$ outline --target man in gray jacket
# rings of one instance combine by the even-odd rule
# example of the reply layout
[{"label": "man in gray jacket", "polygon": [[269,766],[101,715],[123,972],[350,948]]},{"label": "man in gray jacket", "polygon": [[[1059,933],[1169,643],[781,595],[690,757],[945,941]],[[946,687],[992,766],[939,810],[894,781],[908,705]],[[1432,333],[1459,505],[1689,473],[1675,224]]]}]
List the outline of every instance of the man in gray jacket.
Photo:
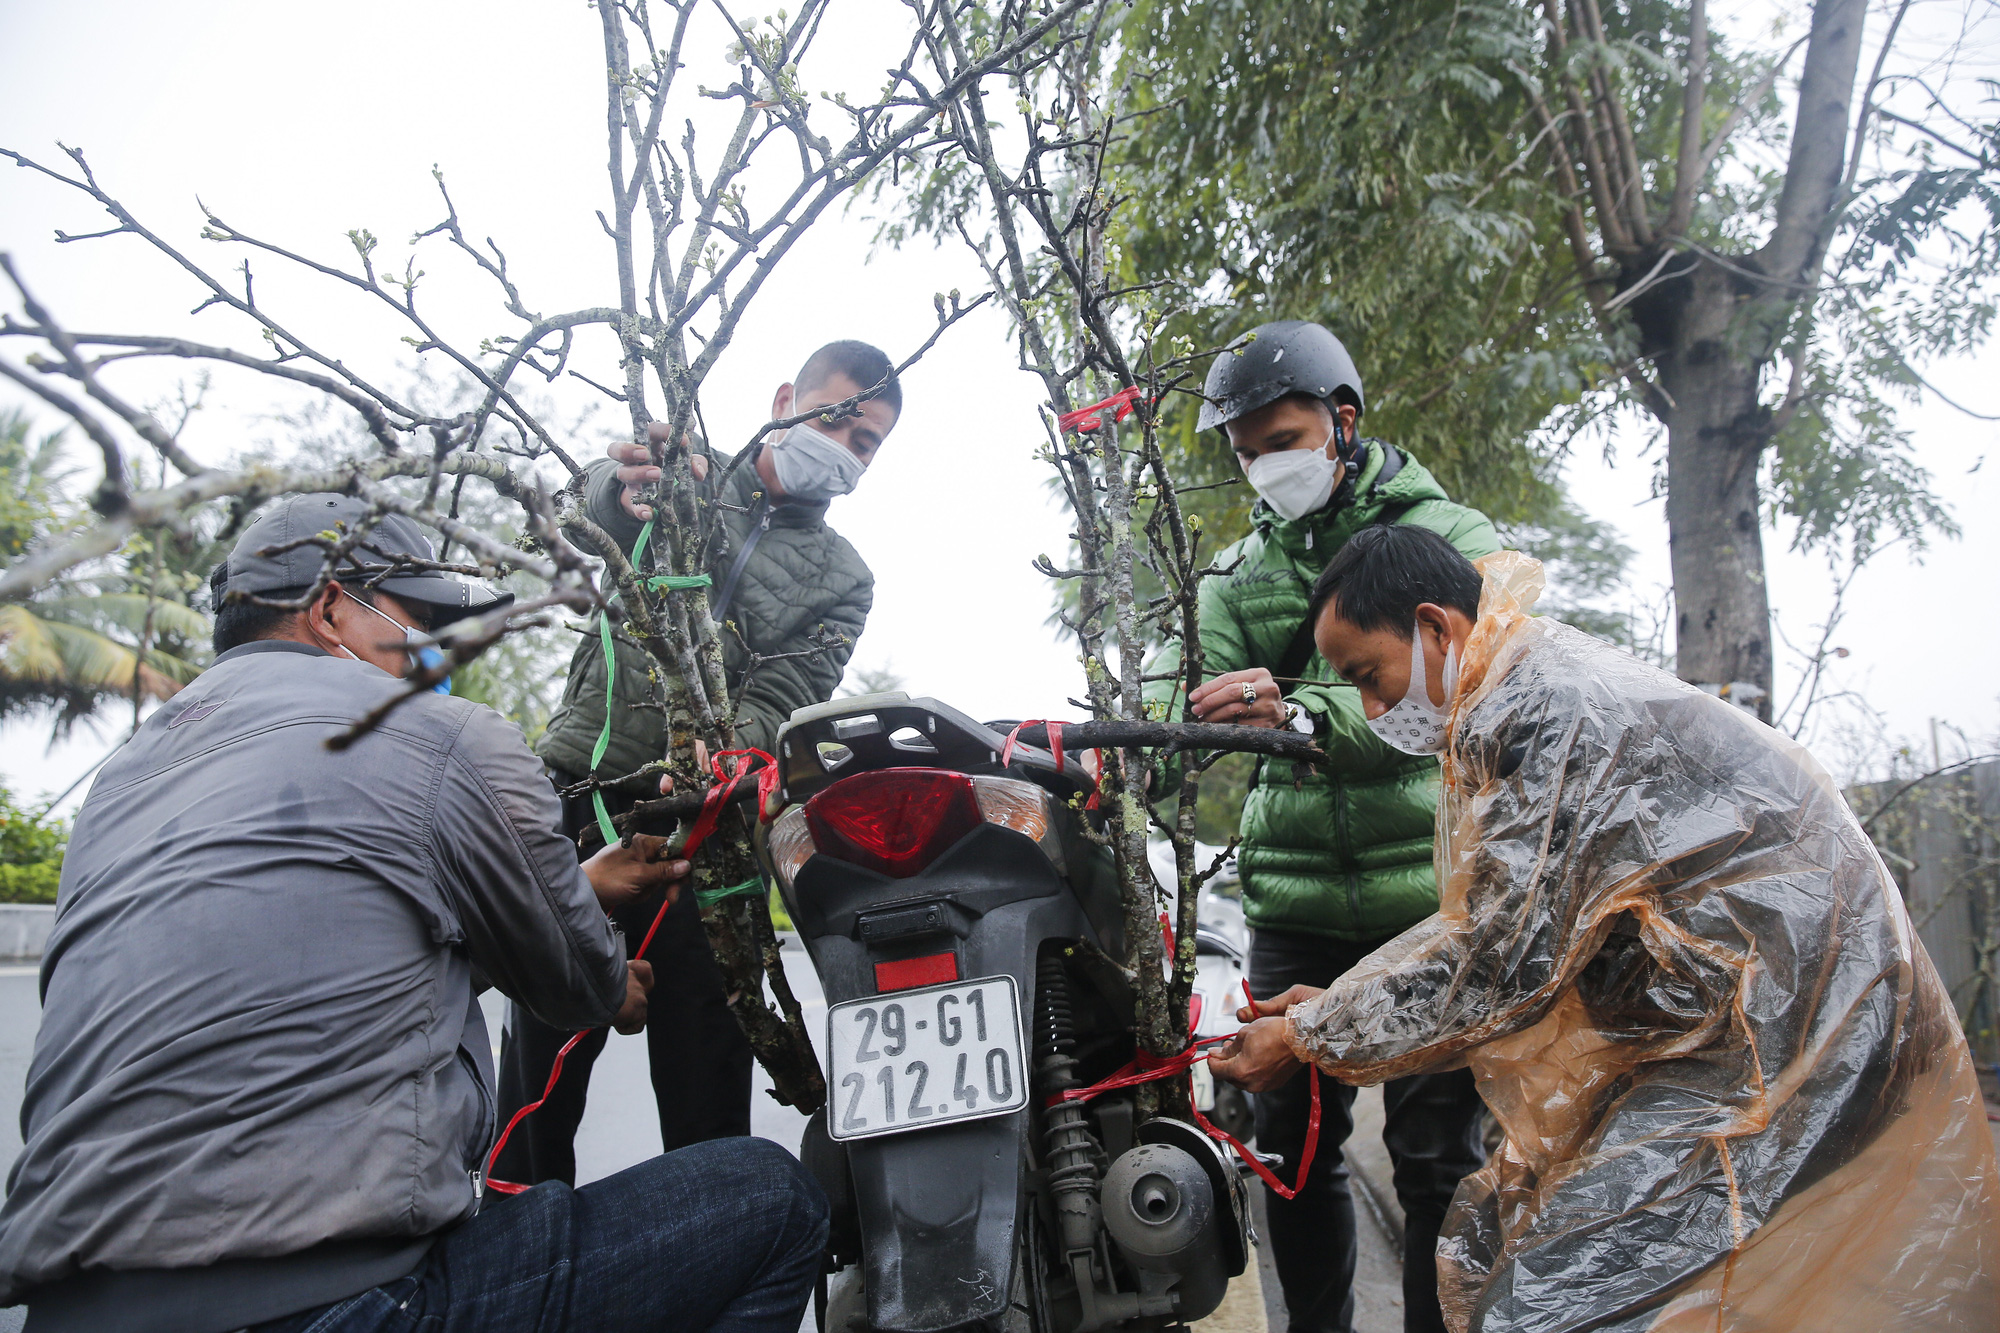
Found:
[{"label": "man in gray jacket", "polygon": [[[0,1212],[0,1303],[27,1302],[33,1333],[202,1333],[411,1328],[497,1329],[796,1328],[823,1241],[823,1201],[795,1161],[771,1144],[745,1139],[660,1157],[577,1191],[556,1184],[481,1206],[482,1162],[495,1130],[491,1046],[475,993],[490,983],[562,1029],[643,1023],[651,970],[626,958],[605,909],[672,887],[687,871],[655,838],[608,849],[579,867],[544,774],[515,728],[483,705],[421,693],[341,753],[325,744],[407,687],[412,635],[493,603],[491,594],[434,574],[390,573],[384,561],[435,558],[415,524],[392,516],[373,530],[374,567],[347,568],[300,612],[235,603],[218,615],[216,664],[149,719],[105,767],[75,821],[42,974],[43,1018],[22,1106],[23,1147]],[[213,581],[216,590],[297,599],[317,579],[323,549],[300,540],[359,521],[366,507],[342,495],[291,496],[249,528]]]},{"label": "man in gray jacket", "polygon": [[[722,635],[739,744],[773,751],[778,730],[795,709],[830,699],[872,607],[872,575],[852,546],[825,522],[829,501],[853,488],[898,420],[903,399],[888,356],[868,344],[842,340],[820,348],[774,396],[771,420],[782,420],[840,403],[882,383],[884,390],[838,421],[805,421],[759,444],[732,470],[730,456],[697,453],[694,466],[725,529],[711,566],[713,614],[731,626]],[[648,953],[662,964],[646,1032],[663,1148],[750,1133],[752,1056],[732,1011],[692,899],[671,909]],[[616,672],[609,672],[595,623],[580,637],[562,700],[537,748],[558,787],[627,774],[664,757],[667,735],[655,660],[623,632],[614,632]],[[574,1135],[583,1115],[591,1066],[606,1038],[600,1033],[587,1038],[566,1058],[560,1079],[539,1110],[518,1128],[494,1166],[497,1174],[514,1181],[574,1180]],[[659,475],[645,446],[625,443],[585,470],[585,501],[591,518],[630,554],[650,513],[640,495]],[[517,1011],[511,1016],[500,1071],[503,1117],[542,1096],[564,1033]],[[616,914],[632,942],[642,938],[655,904],[641,902]],[[565,831],[575,834],[594,817],[587,795],[565,799]],[[609,714],[609,743],[593,771],[592,758]],[[605,797],[614,815],[633,798]]]}]

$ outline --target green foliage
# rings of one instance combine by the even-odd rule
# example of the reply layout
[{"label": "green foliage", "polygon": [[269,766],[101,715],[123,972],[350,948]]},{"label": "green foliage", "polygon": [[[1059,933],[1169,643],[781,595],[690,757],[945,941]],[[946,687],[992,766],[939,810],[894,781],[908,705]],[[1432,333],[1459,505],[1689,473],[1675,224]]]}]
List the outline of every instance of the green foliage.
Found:
[{"label": "green foliage", "polygon": [[[544,734],[566,678],[565,663],[558,661],[550,649],[559,644],[547,630],[529,630],[522,636],[512,637],[487,650],[477,660],[453,671],[451,694],[491,707],[521,728],[527,745],[534,746]],[[535,636],[531,642],[521,642],[529,635]]]},{"label": "green foliage", "polygon": [[1628,594],[1626,579],[1633,553],[1610,524],[1593,519],[1564,499],[1536,523],[1504,527],[1500,533],[1505,544],[1535,557],[1542,563],[1547,588],[1536,609],[1610,642],[1652,656],[1650,625],[1642,625],[1635,611],[1620,604]]},{"label": "green foliage", "polygon": [[[1586,276],[1622,293],[1650,275],[1651,254],[1631,270],[1578,256],[1530,89],[1564,110],[1540,8],[1488,0],[1427,0],[1389,5],[1363,0],[1137,0],[1121,28],[1121,70],[1139,105],[1118,164],[1120,188],[1148,205],[1122,214],[1117,238],[1130,281],[1169,279],[1188,302],[1170,326],[1196,346],[1213,346],[1261,320],[1294,317],[1324,322],[1354,350],[1369,392],[1368,432],[1410,447],[1455,495],[1508,525],[1560,525],[1562,504],[1547,466],[1578,433],[1633,402],[1624,374],[1670,341],[1673,300],[1633,301],[1600,322],[1584,297]],[[1793,519],[1800,546],[1909,540],[1952,527],[1896,422],[1895,406],[1918,395],[1922,362],[1979,346],[1993,328],[1992,280],[2000,260],[1999,124],[1992,81],[1979,115],[1946,105],[1928,82],[1891,78],[1877,95],[1897,102],[1903,122],[1878,121],[1872,137],[1890,167],[1860,174],[1831,230],[1828,270],[1815,304],[1785,292],[1771,315],[1739,319],[1726,336],[1732,355],[1767,362],[1775,349],[1798,363],[1789,404],[1777,393],[1763,480],[1770,508]],[[1785,49],[1712,32],[1702,135],[1713,136],[1740,102],[1743,117],[1704,180],[1686,229],[1666,259],[1696,247],[1753,266],[1777,210],[1789,107],[1784,78],[1757,92]],[[1570,39],[1562,65],[1586,85],[1599,60],[1619,87],[1652,217],[1661,217],[1675,180],[1688,17],[1685,0],[1631,0],[1602,6],[1603,43]],[[1188,481],[1220,481],[1234,473],[1219,441],[1195,438],[1192,409],[1179,408],[1172,438]],[[1250,498],[1241,487],[1195,498],[1218,542],[1240,535]]]},{"label": "green foliage", "polygon": [[[1605,346],[1567,262],[1566,240],[1540,168],[1525,161],[1528,100],[1513,68],[1536,57],[1535,21],[1521,7],[1494,0],[1387,6],[1360,0],[1140,0],[1125,15],[1102,101],[1127,119],[1106,171],[1115,200],[1105,247],[1120,283],[1157,289],[1133,294],[1122,331],[1135,346],[1141,326],[1161,329],[1160,345],[1183,355],[1218,346],[1260,321],[1300,317],[1325,323],[1354,350],[1368,391],[1364,432],[1412,451],[1454,497],[1505,523],[1533,525],[1565,512],[1551,461],[1572,432],[1594,421],[1624,351]],[[1196,433],[1196,390],[1206,363],[1198,358],[1163,407],[1162,442],[1209,553],[1246,534],[1254,495],[1219,435]],[[948,154],[899,181],[883,240],[978,235],[988,211],[976,173]],[[995,136],[1010,143],[1032,110],[990,99],[985,106]],[[1074,312],[1040,297],[1026,313],[1065,328]],[[1075,198],[1075,181],[1043,181],[1063,214]],[[1672,7],[1650,0],[1649,21],[1670,28]],[[1136,593],[1157,596],[1157,579],[1141,570]],[[968,23],[991,24],[988,10],[974,6]],[[1061,128],[1035,123],[1044,138]]]},{"label": "green foliage", "polygon": [[0,864],[0,902],[46,905],[55,903],[60,880],[61,862],[57,861],[23,866]]},{"label": "green foliage", "polygon": [[[186,569],[184,556],[194,537],[169,533],[140,535],[109,561],[54,582],[27,601],[0,606],[0,721],[52,712],[57,736],[108,703],[131,700],[135,691],[153,700],[168,697],[197,674],[208,647],[209,621],[189,604],[201,580]],[[74,471],[67,464],[61,430],[34,437],[31,420],[19,409],[0,414],[0,560],[12,561],[39,544],[61,538],[85,515],[67,487]]]},{"label": "green foliage", "polygon": [[[1504,66],[1525,54],[1531,31],[1515,5],[1433,3],[1387,6],[1348,0],[1262,4],[1141,0],[1123,27],[1124,62],[1147,113],[1135,123],[1120,166],[1127,189],[1157,205],[1129,212],[1119,238],[1132,281],[1173,275],[1197,295],[1172,326],[1195,347],[1214,347],[1261,321],[1299,317],[1327,324],[1355,353],[1367,391],[1366,432],[1411,449],[1454,496],[1508,522],[1542,515],[1556,500],[1538,465],[1536,429],[1608,378],[1611,366],[1573,289],[1549,268],[1563,236],[1537,206],[1540,181],[1510,167],[1526,103]],[[1180,470],[1194,483],[1228,480],[1237,471],[1220,439],[1197,437],[1191,398],[1176,410],[1170,435]],[[1196,498],[1218,543],[1242,534],[1253,495],[1242,486]]]},{"label": "green foliage", "polygon": [[[2000,191],[1988,166],[1934,165],[1935,143],[1924,140],[1914,165],[1857,182],[1818,308],[1796,322],[1787,352],[1798,362],[1799,407],[1774,437],[1768,471],[1775,507],[1797,521],[1794,546],[1829,548],[1850,539],[1862,554],[1893,537],[1920,550],[1933,530],[1955,536],[1958,528],[1930,488],[1930,477],[1910,457],[1910,434],[1897,423],[1895,404],[1918,400],[1925,386],[1917,365],[1982,345],[1992,332],[1996,307],[1990,284],[2000,269]],[[2000,120],[1962,125],[1984,161],[2000,161]]]},{"label": "green foliage", "polygon": [[33,438],[32,422],[24,411],[12,409],[0,414],[0,561],[11,563],[42,537],[66,525],[70,507],[65,502],[65,485],[75,473],[65,462],[61,429]]},{"label": "green foliage", "polygon": [[0,903],[54,903],[69,832],[67,821],[44,811],[35,811],[23,806],[5,786],[0,784]]}]

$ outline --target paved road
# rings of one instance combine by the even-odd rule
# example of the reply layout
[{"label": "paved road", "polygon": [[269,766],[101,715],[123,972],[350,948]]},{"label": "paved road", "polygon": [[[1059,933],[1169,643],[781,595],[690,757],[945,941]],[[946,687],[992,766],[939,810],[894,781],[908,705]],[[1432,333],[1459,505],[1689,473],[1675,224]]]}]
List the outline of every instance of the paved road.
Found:
[{"label": "paved road", "polygon": [[0,965],[0,1159],[11,1164],[21,1146],[19,1115],[23,1089],[39,1018],[38,968],[32,965]]}]

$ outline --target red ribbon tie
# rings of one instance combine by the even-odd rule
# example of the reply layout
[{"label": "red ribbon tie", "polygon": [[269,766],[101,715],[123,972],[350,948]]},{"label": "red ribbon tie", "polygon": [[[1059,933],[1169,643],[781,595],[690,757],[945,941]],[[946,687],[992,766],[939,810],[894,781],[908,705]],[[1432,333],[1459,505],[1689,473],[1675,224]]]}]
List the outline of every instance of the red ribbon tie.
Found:
[{"label": "red ribbon tie", "polygon": [[[757,783],[758,819],[766,818],[780,775],[774,756],[757,748],[722,751],[709,759],[715,785],[711,786],[677,859],[689,859],[712,833],[724,807],[745,779],[754,775]],[[485,1187],[502,1196],[523,1193],[529,1186],[492,1177],[493,1166],[518,1123],[542,1106],[553,1092],[562,1072],[565,1058],[591,1030],[575,1033],[558,1051],[541,1097],[517,1111],[498,1135],[484,1162]],[[637,950],[630,956],[635,960],[643,958],[674,899],[664,899]],[[759,768],[746,770],[745,764],[753,758],[763,761]],[[723,759],[736,759],[732,772],[724,772]]]},{"label": "red ribbon tie", "polygon": [[1113,410],[1113,423],[1122,422],[1131,414],[1142,391],[1137,385],[1125,389],[1101,401],[1058,416],[1058,431],[1089,433],[1102,428],[1102,413],[1108,409]]},{"label": "red ribbon tie", "polygon": [[[1228,1035],[1192,1039],[1184,1050],[1171,1057],[1156,1057],[1141,1049],[1130,1063],[1089,1087],[1068,1090],[1048,1098],[1044,1106],[1052,1107],[1066,1102],[1086,1101],[1111,1091],[1185,1074],[1189,1081],[1189,1106],[1199,1127],[1213,1138],[1228,1144],[1242,1161],[1282,1199],[1291,1200],[1305,1184],[1314,1158],[1321,1125],[1320,1077],[1316,1068],[1308,1067],[1305,1075],[1310,1078],[1310,1106],[1307,1130],[1294,1185],[1285,1185],[1245,1144],[1208,1120],[1194,1103],[1191,1066],[1207,1057],[1204,1047],[1230,1039]],[[1243,984],[1246,997],[1250,995],[1247,981]]]},{"label": "red ribbon tie", "polygon": [[1033,719],[1018,723],[1008,734],[1000,755],[1000,764],[1003,768],[1010,765],[1016,745],[1026,747],[1027,743],[1019,741],[1020,733],[1026,728],[1041,726],[1047,729],[1048,749],[1058,772],[1062,770],[1064,759],[1064,748],[1062,738],[1063,723],[1041,719]]}]

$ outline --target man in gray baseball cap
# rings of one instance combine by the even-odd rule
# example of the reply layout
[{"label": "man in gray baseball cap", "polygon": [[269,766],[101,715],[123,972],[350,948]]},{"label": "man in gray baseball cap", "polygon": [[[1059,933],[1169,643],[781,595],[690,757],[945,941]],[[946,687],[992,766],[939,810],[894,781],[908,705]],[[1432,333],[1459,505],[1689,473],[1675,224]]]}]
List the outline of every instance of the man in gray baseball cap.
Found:
[{"label": "man in gray baseball cap", "polygon": [[[493,986],[542,1023],[567,1031],[644,1024],[652,964],[629,958],[606,913],[647,898],[673,900],[688,869],[664,839],[638,835],[579,864],[555,794],[518,728],[483,704],[408,688],[410,640],[499,599],[443,574],[418,527],[335,494],[284,498],[247,531],[211,582],[220,596],[215,664],[149,717],[105,765],[74,821],[41,974],[42,1018],[22,1101],[23,1146],[0,1206],[0,1305],[27,1303],[34,1333],[301,1333],[308,1329],[672,1329],[794,1333],[821,1263],[826,1208],[814,1180],[779,1146],[750,1137],[703,1142],[576,1189],[555,1181],[518,1194],[487,1175],[497,1128],[493,1046],[476,993]],[[312,593],[335,550],[335,577]],[[388,715],[356,739],[355,722]]]},{"label": "man in gray baseball cap", "polygon": [[[435,549],[418,524],[401,514],[376,515],[365,501],[339,494],[317,493],[284,497],[245,531],[210,580],[216,614],[213,645],[218,655],[252,640],[274,637],[301,638],[328,651],[369,661],[396,676],[443,661],[435,648],[406,646],[410,638],[431,636],[451,622],[509,605],[514,595],[439,572]],[[339,559],[332,579],[304,607],[290,608],[269,603],[297,602],[319,583],[332,549],[357,532],[364,533]]]}]

